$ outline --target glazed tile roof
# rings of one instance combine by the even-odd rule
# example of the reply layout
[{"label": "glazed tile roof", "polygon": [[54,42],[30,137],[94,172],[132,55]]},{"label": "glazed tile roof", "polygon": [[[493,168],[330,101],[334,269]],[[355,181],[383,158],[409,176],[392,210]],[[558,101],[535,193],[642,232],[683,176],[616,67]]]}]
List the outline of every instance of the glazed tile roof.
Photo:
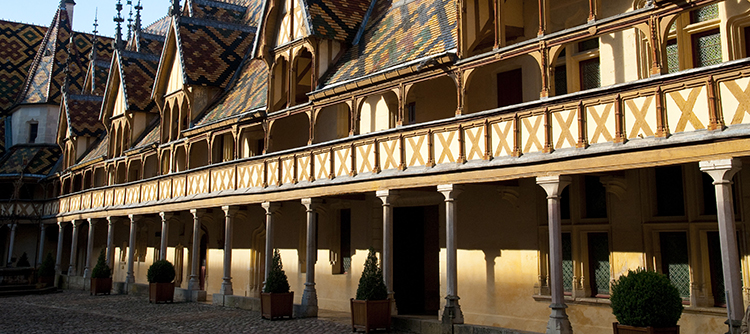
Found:
[{"label": "glazed tile roof", "polygon": [[158,20],[143,29],[143,32],[149,33],[151,34],[165,36],[170,26],[171,18],[170,16],[164,16]]},{"label": "glazed tile roof", "polygon": [[[98,59],[89,65],[89,69],[85,81],[83,94],[90,94],[102,96],[106,87],[106,83],[108,76],[111,62],[107,60],[98,60]],[[89,82],[92,80],[93,78],[93,82]],[[90,85],[93,84],[93,87]]]},{"label": "glazed tile roof", "polygon": [[243,24],[245,15],[247,8],[246,6],[239,5],[221,1],[211,0],[190,0],[186,9],[191,17],[196,18],[212,20],[228,23],[239,24]]},{"label": "glazed tile roof", "polygon": [[47,28],[28,24],[4,21],[0,20],[0,114],[5,114],[13,105],[22,87],[38,49],[44,38]]},{"label": "glazed tile roof", "polygon": [[94,160],[107,155],[108,150],[109,142],[109,136],[102,136],[100,140],[94,144],[90,150],[80,159],[79,164],[85,163]]},{"label": "glazed tile roof", "polygon": [[246,62],[241,71],[238,78],[224,96],[220,98],[219,102],[211,108],[199,122],[197,122],[196,126],[206,125],[226,118],[234,116],[266,106],[267,93],[268,71],[266,64],[263,60],[255,59]]},{"label": "glazed tile roof", "polygon": [[404,63],[457,48],[457,17],[455,0],[415,0],[405,4],[391,0],[377,0],[376,4],[368,19],[364,33],[359,39],[358,44],[351,47],[342,58],[329,72],[323,80],[323,86],[326,86],[372,74]]},{"label": "glazed tile roof", "polygon": [[52,172],[61,154],[60,148],[56,145],[34,144],[20,144],[12,146],[9,151],[0,161],[0,174],[24,174],[47,175]]},{"label": "glazed tile roof", "polygon": [[183,17],[178,22],[178,43],[182,57],[185,80],[186,84],[210,86],[225,88],[240,65],[244,56],[253,43],[255,28],[244,26],[226,24],[212,21]]},{"label": "glazed tile roof", "polygon": [[351,0],[347,1],[335,0],[303,0],[306,4],[310,23],[313,35],[321,37],[349,43],[354,39],[365,16],[372,0]]},{"label": "glazed tile roof", "polygon": [[160,125],[157,120],[150,130],[143,132],[146,134],[139,140],[137,140],[137,144],[133,146],[133,149],[136,149],[148,146],[155,143],[159,143]]},{"label": "glazed tile roof", "polygon": [[[6,152],[5,147],[5,126],[0,126],[0,156]],[[4,118],[6,117],[0,117],[0,124],[4,124],[6,119]]]},{"label": "glazed tile roof", "polygon": [[126,51],[116,53],[120,56],[119,60],[120,66],[120,77],[124,84],[125,92],[124,96],[127,104],[127,110],[132,111],[150,111],[155,110],[156,106],[155,102],[151,98],[151,92],[154,82],[159,60],[157,56]]},{"label": "glazed tile roof", "polygon": [[101,109],[102,101],[102,96],[90,95],[68,95],[65,100],[65,108],[68,128],[71,134],[75,136],[85,136],[98,137],[104,133],[104,126],[99,119],[99,113]]},{"label": "glazed tile roof", "polygon": [[158,56],[161,55],[165,39],[164,35],[159,35],[141,32],[140,35],[141,37],[139,42],[140,44],[140,48],[139,52],[142,53],[156,55]]}]

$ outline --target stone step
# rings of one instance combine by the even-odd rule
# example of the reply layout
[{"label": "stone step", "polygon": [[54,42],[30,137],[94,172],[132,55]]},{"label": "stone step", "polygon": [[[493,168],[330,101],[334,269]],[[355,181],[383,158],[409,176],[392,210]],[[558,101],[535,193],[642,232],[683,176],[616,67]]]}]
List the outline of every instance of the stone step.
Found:
[{"label": "stone step", "polygon": [[460,324],[454,325],[450,328],[443,329],[443,325],[437,317],[419,316],[394,316],[392,319],[392,325],[394,330],[402,332],[407,332],[419,334],[441,334],[445,333],[462,334],[538,334],[538,333],[497,327],[473,325],[471,324]]}]

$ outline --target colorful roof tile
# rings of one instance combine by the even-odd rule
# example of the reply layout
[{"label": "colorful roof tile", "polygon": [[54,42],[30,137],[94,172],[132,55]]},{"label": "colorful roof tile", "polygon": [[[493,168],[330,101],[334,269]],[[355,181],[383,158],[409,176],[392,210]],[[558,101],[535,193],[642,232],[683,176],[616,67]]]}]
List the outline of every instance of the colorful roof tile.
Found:
[{"label": "colorful roof tile", "polygon": [[165,39],[163,35],[157,35],[143,32],[139,34],[141,35],[140,44],[140,48],[139,52],[142,53],[156,55],[160,55],[162,51]]},{"label": "colorful roof tile", "polygon": [[156,21],[143,29],[143,32],[149,33],[151,34],[165,36],[170,26],[171,18],[170,16],[165,16]]},{"label": "colorful roof tile", "polygon": [[102,100],[102,96],[90,95],[68,95],[65,99],[65,108],[68,128],[71,134],[77,136],[85,136],[98,137],[104,133],[104,126],[99,119],[99,115],[101,108]]},{"label": "colorful roof tile", "polygon": [[111,62],[108,60],[97,60],[89,63],[89,67],[84,84],[84,88],[81,94],[89,94],[102,96],[106,87],[106,83],[108,76]]},{"label": "colorful roof tile", "polygon": [[212,21],[183,17],[179,20],[178,29],[178,41],[182,58],[186,84],[213,86],[225,88],[240,65],[247,51],[252,45],[254,38],[255,28],[246,26],[225,24]]},{"label": "colorful roof tile", "polygon": [[149,130],[144,132],[145,135],[139,140],[137,140],[137,144],[132,148],[136,149],[148,146],[159,142],[160,126],[159,122],[155,122],[155,125]]},{"label": "colorful roof tile", "polygon": [[358,44],[351,47],[323,80],[325,86],[357,78],[378,72],[404,63],[451,50],[457,47],[457,17],[455,0],[416,0],[406,3],[400,2],[394,6],[394,0],[375,0],[378,1],[369,17],[364,33],[359,40]]},{"label": "colorful roof tile", "polygon": [[5,114],[13,105],[22,87],[38,49],[44,38],[47,28],[28,24],[4,21],[0,20],[0,114]]},{"label": "colorful roof tile", "polygon": [[248,7],[221,1],[209,0],[189,0],[187,10],[189,11],[189,15],[194,18],[205,19],[228,23],[239,24],[243,24],[247,8]]},{"label": "colorful roof tile", "polygon": [[216,105],[215,104],[195,126],[204,125],[260,108],[266,106],[267,93],[268,71],[267,67],[264,61],[257,59],[247,61],[241,70],[237,80],[220,100]]},{"label": "colorful roof tile", "polygon": [[61,149],[56,145],[32,144],[21,144],[12,146],[9,152],[0,161],[0,174],[22,174],[47,175],[51,173],[61,155]]},{"label": "colorful roof tile", "polygon": [[357,33],[371,3],[371,0],[351,0],[347,1],[333,0],[303,0],[306,4],[313,36],[314,35],[321,37],[349,43],[353,40]]},{"label": "colorful roof tile", "polygon": [[125,92],[124,96],[127,104],[128,111],[151,111],[156,108],[156,104],[151,98],[151,93],[159,60],[157,56],[127,51],[117,52],[120,57],[120,77],[124,84]]},{"label": "colorful roof tile", "polygon": [[91,150],[89,151],[81,158],[79,163],[85,163],[102,157],[106,155],[108,151],[109,141],[109,136],[103,136],[98,142],[93,145]]}]

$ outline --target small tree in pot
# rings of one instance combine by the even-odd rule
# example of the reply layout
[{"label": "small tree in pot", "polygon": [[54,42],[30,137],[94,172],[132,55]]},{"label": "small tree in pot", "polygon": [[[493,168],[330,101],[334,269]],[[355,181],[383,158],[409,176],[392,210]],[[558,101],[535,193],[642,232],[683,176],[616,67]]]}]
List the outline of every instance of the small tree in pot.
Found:
[{"label": "small tree in pot", "polygon": [[653,271],[647,271],[643,269],[638,269],[622,276],[613,283],[610,300],[613,312],[619,323],[613,323],[614,334],[649,333],[679,333],[679,327],[677,323],[681,316],[683,309],[682,300],[677,289],[671,282],[667,276]]},{"label": "small tree in pot", "polygon": [[290,318],[293,316],[293,292],[289,292],[290,288],[286,274],[285,274],[278,249],[275,249],[272,261],[263,290],[261,294],[261,309],[262,317],[267,319]]},{"label": "small tree in pot", "polygon": [[378,265],[378,261],[374,250],[370,248],[365,264],[364,270],[360,279],[356,295],[356,299],[351,299],[352,322],[353,330],[364,329],[366,333],[373,329],[383,329],[390,330],[391,320],[391,300],[388,298],[387,289],[383,280],[383,275],[382,270]]},{"label": "small tree in pot", "polygon": [[173,281],[175,277],[175,272],[174,267],[168,260],[156,260],[149,268],[147,274],[147,279],[149,283],[149,302],[155,303],[164,302],[173,302],[174,292],[174,286]]},{"label": "small tree in pot", "polygon": [[38,269],[38,283],[42,284],[46,287],[51,285],[54,283],[55,271],[55,261],[51,253],[48,253]]},{"label": "small tree in pot", "polygon": [[101,250],[96,264],[92,271],[91,277],[90,292],[91,295],[104,294],[110,294],[112,287],[111,268],[106,264],[105,255],[105,251]]}]

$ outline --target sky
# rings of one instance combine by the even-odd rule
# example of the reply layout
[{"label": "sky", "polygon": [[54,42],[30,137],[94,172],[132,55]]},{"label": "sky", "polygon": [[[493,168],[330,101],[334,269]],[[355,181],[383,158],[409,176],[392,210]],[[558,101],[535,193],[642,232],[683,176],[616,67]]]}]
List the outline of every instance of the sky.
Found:
[{"label": "sky", "polygon": [[[99,35],[113,37],[115,32],[115,24],[112,19],[117,15],[115,7],[117,0],[75,0],[76,4],[74,8],[73,23],[74,31],[89,33],[93,31],[94,18],[98,15]],[[61,0],[0,0],[0,20],[28,23],[48,27],[51,22]],[[167,15],[171,0],[141,0],[142,10],[141,14],[142,26],[144,27]],[[122,15],[125,20],[123,24],[123,37],[127,36],[127,21],[131,5],[127,5],[128,0],[121,0],[123,5]],[[138,0],[133,0],[133,7],[137,4]],[[133,19],[135,16],[135,9],[133,9]]]}]

